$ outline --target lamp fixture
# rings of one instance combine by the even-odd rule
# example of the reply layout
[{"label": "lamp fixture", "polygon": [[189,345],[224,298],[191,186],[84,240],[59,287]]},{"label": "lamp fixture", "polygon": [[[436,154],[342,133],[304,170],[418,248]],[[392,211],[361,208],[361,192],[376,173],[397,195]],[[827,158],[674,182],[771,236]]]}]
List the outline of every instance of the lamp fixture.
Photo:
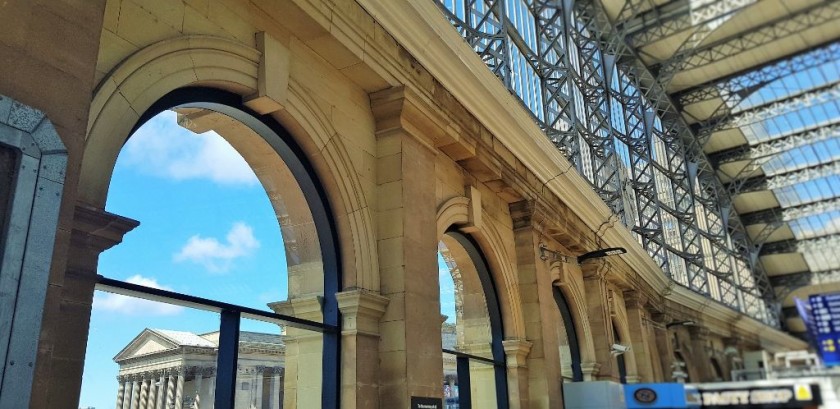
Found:
[{"label": "lamp fixture", "polygon": [[597,250],[586,253],[577,257],[577,262],[581,263],[586,260],[591,259],[600,258],[614,255],[618,255],[627,253],[627,249],[620,247],[616,247],[612,248],[601,249]]},{"label": "lamp fixture", "polygon": [[579,264],[585,260],[605,257],[614,255],[618,255],[628,253],[625,248],[618,247],[601,249],[586,253],[577,257],[566,255],[553,250],[548,249],[544,243],[540,243],[539,247],[540,251],[540,259],[544,261],[559,261],[565,263],[572,263]]},{"label": "lamp fixture", "polygon": [[683,321],[677,321],[666,324],[666,329],[669,329],[673,327],[680,326],[693,326],[697,324],[695,321],[691,320],[685,320]]}]

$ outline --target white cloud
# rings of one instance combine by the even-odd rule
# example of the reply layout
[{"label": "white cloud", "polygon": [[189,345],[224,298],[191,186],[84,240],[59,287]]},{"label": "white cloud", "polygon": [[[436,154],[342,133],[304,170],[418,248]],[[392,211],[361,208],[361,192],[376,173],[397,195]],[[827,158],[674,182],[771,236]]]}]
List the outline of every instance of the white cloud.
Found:
[{"label": "white cloud", "polygon": [[201,134],[197,134],[178,126],[176,112],[164,111],[138,129],[128,141],[121,154],[120,162],[147,174],[175,180],[203,179],[226,185],[254,185],[258,180],[249,165],[231,145],[216,133],[211,131]]},{"label": "white cloud", "polygon": [[[171,315],[176,314],[183,310],[183,307],[131,297],[110,293],[96,293],[93,302],[93,308],[116,312],[129,315]],[[126,280],[127,282],[148,287],[172,291],[172,288],[160,285],[154,278],[149,278],[138,275],[134,275]]]},{"label": "white cloud", "polygon": [[198,235],[194,235],[188,239],[186,243],[178,253],[174,255],[174,260],[178,262],[189,261],[202,265],[210,271],[219,273],[228,271],[231,267],[234,260],[242,257],[249,256],[260,246],[260,242],[254,237],[252,228],[243,222],[236,222],[226,236],[226,243],[222,243],[214,237],[202,237]]}]

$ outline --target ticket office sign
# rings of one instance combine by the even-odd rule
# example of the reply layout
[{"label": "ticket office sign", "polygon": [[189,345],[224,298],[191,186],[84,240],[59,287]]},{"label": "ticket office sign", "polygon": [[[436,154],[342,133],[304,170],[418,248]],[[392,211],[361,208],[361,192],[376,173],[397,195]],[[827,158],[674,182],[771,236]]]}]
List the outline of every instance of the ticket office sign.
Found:
[{"label": "ticket office sign", "polygon": [[822,402],[818,384],[797,384],[791,385],[742,388],[732,389],[700,390],[701,408],[730,409],[752,409],[757,408],[766,409],[810,408],[819,406]]}]

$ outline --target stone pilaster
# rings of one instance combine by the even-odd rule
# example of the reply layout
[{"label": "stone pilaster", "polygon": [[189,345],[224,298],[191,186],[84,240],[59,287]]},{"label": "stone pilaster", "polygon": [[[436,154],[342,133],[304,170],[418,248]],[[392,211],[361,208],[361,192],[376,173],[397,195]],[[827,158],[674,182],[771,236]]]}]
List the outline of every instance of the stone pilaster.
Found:
[{"label": "stone pilaster", "polygon": [[339,293],[336,295],[343,322],[342,327],[342,370],[341,407],[345,409],[360,408],[375,408],[379,399],[379,357],[380,319],[384,313],[389,300],[385,297],[363,290],[352,290]]},{"label": "stone pilaster", "polygon": [[611,353],[611,347],[615,339],[610,311],[607,303],[609,298],[607,281],[606,277],[609,273],[610,266],[606,261],[599,259],[585,261],[581,266],[583,274],[585,294],[588,316],[594,344],[596,362],[601,365],[595,377],[598,380],[608,380],[619,382],[619,373],[616,360]]},{"label": "stone pilaster", "polygon": [[[548,217],[539,204],[533,201],[519,201],[509,206],[514,228],[515,253],[520,297],[525,311],[539,311],[539,315],[525,317],[525,337],[532,345],[524,358],[528,377],[528,390],[523,390],[519,384],[520,397],[528,397],[528,403],[522,407],[562,407],[562,401],[562,376],[559,333],[564,330],[559,310],[554,299],[554,290],[549,263],[540,258],[541,233],[535,225]],[[513,401],[514,388],[512,384],[509,390]]]},{"label": "stone pilaster", "polygon": [[686,358],[688,360],[687,364],[693,367],[698,375],[699,379],[693,379],[694,382],[710,382],[715,380],[714,372],[711,366],[710,356],[711,352],[708,348],[709,344],[709,329],[699,326],[689,326],[688,331],[691,339],[690,344],[691,351],[690,356]]},{"label": "stone pilaster", "polygon": [[509,401],[512,407],[525,408],[530,407],[529,400],[529,382],[528,355],[532,348],[533,343],[523,340],[504,340],[503,344],[505,352],[507,368],[507,377],[509,397]]},{"label": "stone pilaster", "polygon": [[673,376],[674,354],[674,350],[671,338],[671,333],[667,330],[666,325],[674,319],[670,315],[662,313],[656,313],[651,315],[651,319],[654,324],[653,326],[654,340],[658,354],[659,364],[662,371],[663,382],[675,382]]},{"label": "stone pilaster", "polygon": [[88,336],[94,289],[97,279],[98,258],[101,253],[122,241],[123,235],[135,228],[139,222],[81,204],[75,207],[66,271],[60,287],[51,282],[49,291],[60,291],[59,297],[48,297],[44,312],[38,358],[41,362],[36,370],[36,385],[34,389],[40,394],[46,394],[57,403],[78,402]]},{"label": "stone pilaster", "polygon": [[[634,355],[636,364],[636,374],[635,378],[642,382],[654,382],[655,378],[653,366],[653,361],[659,358],[652,355],[650,345],[655,342],[648,337],[648,331],[647,312],[644,310],[647,303],[647,297],[638,291],[625,291],[623,294],[629,329],[631,344],[631,353]],[[630,376],[627,376],[627,382],[630,383]]]},{"label": "stone pilaster", "polygon": [[[322,379],[323,337],[321,333],[290,327],[286,327],[286,334],[283,339],[286,347],[285,358],[286,375],[284,385],[284,409],[318,407],[321,403],[321,382],[299,382],[300,378],[309,379]],[[322,303],[321,297],[316,296],[306,296],[269,304],[270,308],[279,314],[291,316],[317,322],[323,322]],[[306,377],[302,376],[305,371]]]},{"label": "stone pilaster", "polygon": [[439,287],[437,261],[436,194],[434,137],[442,131],[431,117],[433,111],[408,88],[394,88],[371,94],[370,99],[376,125],[376,179],[378,248],[382,295],[390,299],[381,323],[380,358],[380,408],[408,408],[412,396],[442,398],[443,393],[441,379],[442,374]]}]

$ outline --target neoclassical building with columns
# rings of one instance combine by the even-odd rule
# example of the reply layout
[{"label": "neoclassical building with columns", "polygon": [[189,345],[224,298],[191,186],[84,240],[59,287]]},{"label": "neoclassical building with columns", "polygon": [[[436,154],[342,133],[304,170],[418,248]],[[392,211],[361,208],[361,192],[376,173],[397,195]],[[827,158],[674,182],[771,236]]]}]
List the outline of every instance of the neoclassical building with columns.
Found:
[{"label": "neoclassical building with columns", "polygon": [[[167,407],[168,403],[212,401],[217,409],[245,407],[239,399],[266,396],[276,409],[276,366],[284,367],[283,408],[408,409],[416,399],[442,400],[455,363],[462,407],[491,408],[563,408],[563,384],[577,382],[662,382],[686,378],[673,369],[682,367],[691,383],[726,379],[744,351],[804,350],[806,344],[768,322],[769,310],[754,298],[755,310],[741,310],[718,300],[706,281],[696,286],[669,272],[622,215],[606,204],[583,176],[593,169],[572,163],[462,37],[433,0],[127,0],[45,1],[11,0],[0,6],[0,196],[3,265],[0,285],[18,290],[0,295],[0,408],[78,408],[94,293],[113,293],[202,310],[219,316],[218,332],[202,335],[146,330],[115,359],[121,364],[117,408]],[[213,129],[252,166],[275,212],[287,256],[289,299],[256,309],[117,280],[98,270],[99,255],[120,243],[142,220],[105,210],[116,156],[137,128],[161,112],[172,110],[184,127],[198,133]],[[442,343],[438,256],[448,261],[456,290],[455,351]],[[238,326],[243,317],[286,326],[283,342],[260,348]],[[624,254],[598,258],[578,257],[605,248],[624,248]],[[243,360],[256,369],[241,381]],[[631,347],[624,355],[613,354],[614,343]],[[728,285],[708,273],[716,291]],[[742,300],[756,297],[741,285]],[[703,262],[690,254],[683,265]]]},{"label": "neoclassical building with columns", "polygon": [[[181,409],[213,408],[216,377],[216,367],[219,333],[195,334],[190,332],[156,329],[146,329],[128,344],[114,359],[119,366],[116,408]],[[236,407],[266,409],[279,409],[283,407],[284,347],[280,335],[251,332],[242,332],[239,341],[239,361],[237,367],[237,396]]]}]

